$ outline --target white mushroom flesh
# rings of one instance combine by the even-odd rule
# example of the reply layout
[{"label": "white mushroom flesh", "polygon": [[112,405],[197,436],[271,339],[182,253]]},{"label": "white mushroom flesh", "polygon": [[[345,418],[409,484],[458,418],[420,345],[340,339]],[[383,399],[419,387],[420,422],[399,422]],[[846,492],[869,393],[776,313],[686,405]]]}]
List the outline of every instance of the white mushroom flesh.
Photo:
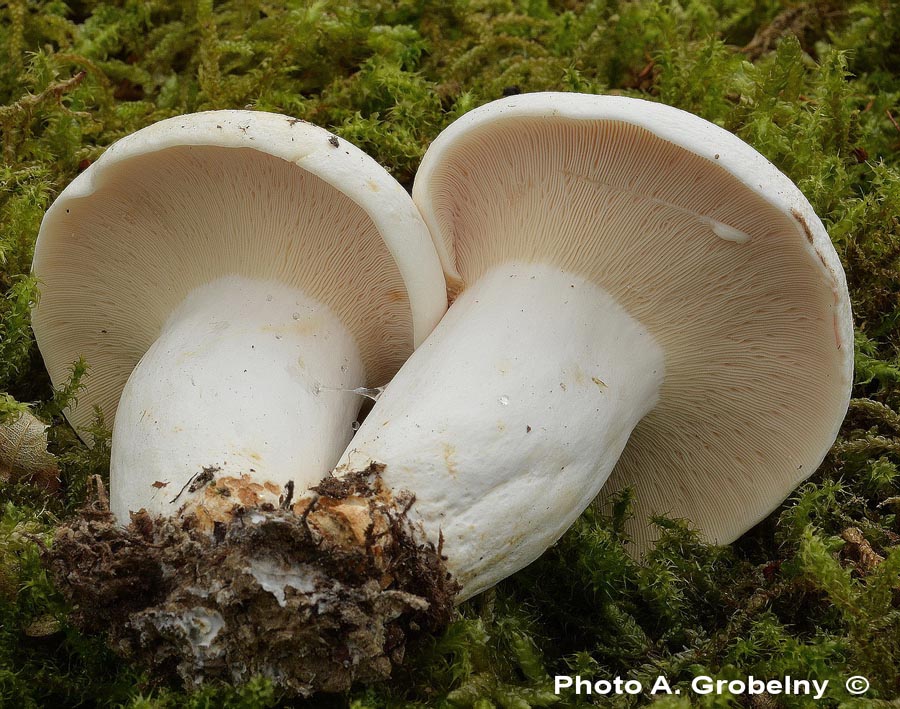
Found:
[{"label": "white mushroom flesh", "polygon": [[163,120],[118,141],[64,190],[45,215],[35,250],[33,269],[41,284],[41,298],[31,317],[36,337],[53,383],[61,385],[79,355],[89,364],[77,404],[65,412],[75,430],[86,439],[97,408],[113,426],[112,505],[123,523],[131,511],[175,512],[191,495],[184,485],[205,468],[216,469],[219,488],[235,493],[205,499],[214,507],[202,520],[206,526],[232,506],[278,501],[285,483],[294,480],[297,497],[330,471],[350,436],[363,397],[344,390],[383,386],[446,310],[445,284],[431,237],[408,193],[371,157],[323,129],[286,116],[255,111],[211,111]]},{"label": "white mushroom flesh", "polygon": [[711,542],[728,543],[765,516],[818,466],[834,439],[846,410],[852,378],[852,326],[844,273],[826,232],[801,192],[750,146],[718,127],[672,107],[626,98],[561,94],[533,94],[495,102],[461,117],[429,147],[412,193],[435,238],[446,272],[458,289],[467,288],[486,272],[513,259],[553,264],[602,287],[652,334],[666,353],[666,377],[657,406],[636,427],[602,495],[631,485],[636,493],[635,517],[627,526],[637,549],[647,549],[659,531],[647,521],[655,513],[691,520]]},{"label": "white mushroom flesh", "polygon": [[291,480],[299,494],[319,481],[351,439],[351,424],[363,399],[351,391],[365,383],[365,371],[357,343],[349,331],[331,311],[299,290],[277,282],[228,277],[195,289],[169,318],[156,342],[149,348],[129,378],[119,402],[113,435],[110,507],[119,520],[127,523],[129,511],[143,508],[152,513],[171,515],[193,495],[183,488],[204,468],[215,468],[216,476],[249,477],[269,484],[258,492],[276,503],[283,487]]},{"label": "white mushroom flesh", "polygon": [[342,463],[358,470],[371,460],[387,462],[383,477],[392,488],[415,491],[414,513],[432,541],[442,536],[448,568],[462,586],[460,600],[476,594],[534,560],[565,531],[599,491],[619,457],[636,423],[656,405],[664,376],[664,354],[652,335],[607,293],[581,277],[547,265],[509,263],[486,272],[459,297],[443,320],[390,384],[355,437]]}]

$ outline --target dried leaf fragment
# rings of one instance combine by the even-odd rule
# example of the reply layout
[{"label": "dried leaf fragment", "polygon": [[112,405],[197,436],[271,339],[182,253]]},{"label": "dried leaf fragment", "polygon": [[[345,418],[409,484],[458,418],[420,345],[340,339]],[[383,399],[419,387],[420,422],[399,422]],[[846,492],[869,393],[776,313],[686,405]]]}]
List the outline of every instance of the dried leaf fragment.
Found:
[{"label": "dried leaf fragment", "polygon": [[11,421],[0,424],[0,481],[7,482],[30,481],[50,490],[55,490],[59,485],[58,468],[55,456],[48,452],[47,426],[29,412],[23,412]]}]

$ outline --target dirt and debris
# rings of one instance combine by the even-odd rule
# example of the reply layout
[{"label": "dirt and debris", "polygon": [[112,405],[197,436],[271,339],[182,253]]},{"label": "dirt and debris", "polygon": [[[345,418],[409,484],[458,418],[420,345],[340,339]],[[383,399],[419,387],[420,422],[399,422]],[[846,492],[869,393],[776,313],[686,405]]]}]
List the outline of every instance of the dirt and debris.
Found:
[{"label": "dirt and debris", "polygon": [[872,572],[880,563],[884,561],[884,557],[877,553],[865,537],[860,529],[856,527],[849,527],[844,529],[840,536],[846,543],[842,551],[842,556],[855,564],[856,570],[861,576],[865,576]]},{"label": "dirt and debris", "polygon": [[178,493],[171,501],[172,504],[179,499],[186,490],[190,493],[193,493],[209,483],[214,481],[215,475],[220,469],[216,467],[210,466],[208,467],[203,467],[201,472],[194,475],[187,481]]},{"label": "dirt and debris", "polygon": [[204,467],[201,473],[194,477],[192,481],[189,483],[188,492],[193,493],[205,486],[209,483],[214,481],[215,477],[215,472],[217,472],[221,469],[214,467]]},{"label": "dirt and debris", "polygon": [[417,632],[434,632],[451,621],[458,585],[448,575],[439,546],[424,541],[423,533],[407,516],[415,498],[408,494],[392,494],[383,483],[379,466],[324,481],[290,507],[237,506],[228,522],[218,521],[208,533],[191,513],[169,520],[135,512],[127,529],[115,523],[102,486],[76,518],[60,528],[43,558],[59,587],[75,607],[71,618],[86,632],[106,635],[111,646],[122,655],[149,666],[153,677],[192,688],[214,679],[241,683],[258,674],[267,677],[291,695],[308,696],[317,691],[346,691],[353,683],[385,680],[403,659],[407,639]]}]

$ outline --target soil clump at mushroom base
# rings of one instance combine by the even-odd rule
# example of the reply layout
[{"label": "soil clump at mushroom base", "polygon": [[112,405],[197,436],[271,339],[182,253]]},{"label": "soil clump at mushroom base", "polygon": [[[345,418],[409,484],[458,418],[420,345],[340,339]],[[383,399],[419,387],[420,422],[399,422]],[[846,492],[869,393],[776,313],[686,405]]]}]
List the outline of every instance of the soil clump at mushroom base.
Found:
[{"label": "soil clump at mushroom base", "polygon": [[[346,691],[355,681],[370,682],[386,679],[404,656],[407,639],[421,631],[433,632],[450,622],[458,586],[447,572],[440,549],[427,542],[406,516],[414,497],[403,493],[393,494],[382,484],[379,466],[338,479],[327,479],[291,506],[289,493],[280,509],[268,504],[247,507],[234,500],[229,521],[216,523],[211,535],[191,510],[171,519],[135,512],[128,527],[119,526],[110,511],[104,487],[98,482],[94,500],[58,531],[44,558],[57,584],[74,607],[72,619],[85,632],[104,633],[115,651],[150,667],[155,681],[176,681],[193,688],[213,679],[241,682],[264,675],[291,695],[307,696],[317,691]],[[216,491],[220,485],[212,475],[205,489]]]}]

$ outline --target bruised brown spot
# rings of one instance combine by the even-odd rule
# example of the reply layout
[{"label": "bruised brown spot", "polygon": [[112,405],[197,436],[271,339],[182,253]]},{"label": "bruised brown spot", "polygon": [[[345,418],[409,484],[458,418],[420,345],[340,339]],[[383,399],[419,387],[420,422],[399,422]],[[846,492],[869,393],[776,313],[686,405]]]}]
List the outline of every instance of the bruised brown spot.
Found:
[{"label": "bruised brown spot", "polygon": [[448,474],[452,477],[456,477],[458,470],[455,459],[456,451],[455,447],[451,444],[445,442],[443,445],[443,455]]},{"label": "bruised brown spot", "polygon": [[505,547],[513,551],[517,549],[522,543],[528,535],[528,533],[520,533],[507,540]]},{"label": "bruised brown spot", "polygon": [[307,516],[307,522],[312,530],[318,533],[320,537],[339,547],[348,547],[364,544],[371,528],[375,525],[368,501],[361,498],[353,498],[337,501],[327,498],[320,498],[317,505]]},{"label": "bruised brown spot", "polygon": [[159,489],[163,488],[169,485],[169,482],[158,481],[154,481],[156,482],[152,483],[152,487]]},{"label": "bruised brown spot", "polygon": [[249,475],[243,474],[238,477],[226,476],[207,482],[199,497],[191,499],[178,511],[183,518],[190,514],[196,515],[198,527],[207,532],[212,532],[215,522],[227,522],[231,520],[236,510],[242,507],[260,507],[264,505],[277,505],[282,490],[272,482],[258,483]]},{"label": "bruised brown spot", "polygon": [[405,302],[408,298],[407,292],[403,289],[393,289],[388,291],[386,295],[388,300],[391,302]]},{"label": "bruised brown spot", "polygon": [[[221,478],[218,482],[217,489],[229,489],[231,496],[236,497],[244,506],[255,506],[261,504],[265,496],[266,488],[259,483],[255,482],[247,475],[242,475],[238,478],[230,477]],[[207,495],[212,494],[221,496],[221,493],[214,489],[211,494],[208,488]],[[278,494],[277,486],[274,494]]]},{"label": "bruised brown spot", "polygon": [[799,224],[808,242],[812,245],[814,244],[814,237],[810,228],[806,220],[800,211],[795,208],[791,208],[791,214]]},{"label": "bruised brown spot", "polygon": [[281,491],[281,487],[280,489],[275,483],[268,481],[263,484],[264,488],[269,492],[275,495],[280,495]]},{"label": "bruised brown spot", "polygon": [[296,501],[291,507],[291,511],[296,515],[301,517],[305,515],[310,508],[315,498],[305,497]]}]

